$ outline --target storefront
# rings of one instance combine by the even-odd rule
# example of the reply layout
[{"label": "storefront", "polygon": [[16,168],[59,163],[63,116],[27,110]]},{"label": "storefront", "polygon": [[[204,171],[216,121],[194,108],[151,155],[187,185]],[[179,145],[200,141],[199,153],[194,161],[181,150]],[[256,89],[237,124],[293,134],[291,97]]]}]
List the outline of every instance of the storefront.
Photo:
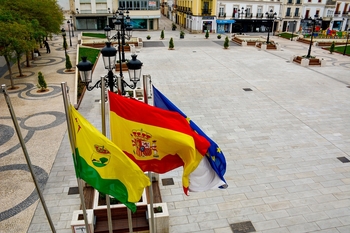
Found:
[{"label": "storefront", "polygon": [[230,33],[232,27],[233,26],[231,25],[235,23],[235,20],[216,20],[217,26],[217,33]]},{"label": "storefront", "polygon": [[[208,30],[210,33],[213,32],[213,23],[215,19],[214,18],[216,17],[210,16],[203,16],[202,19],[202,32],[206,32]],[[215,30],[214,31],[215,33]]]}]

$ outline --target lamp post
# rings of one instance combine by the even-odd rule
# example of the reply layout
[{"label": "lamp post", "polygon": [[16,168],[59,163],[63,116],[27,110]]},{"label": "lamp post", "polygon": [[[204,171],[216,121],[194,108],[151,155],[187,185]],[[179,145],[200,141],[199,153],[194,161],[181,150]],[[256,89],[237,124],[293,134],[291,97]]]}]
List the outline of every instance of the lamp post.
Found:
[{"label": "lamp post", "polygon": [[311,56],[311,49],[313,41],[313,36],[315,28],[316,20],[320,19],[318,17],[318,15],[315,15],[313,20],[310,16],[309,20],[311,20],[312,24],[312,29],[310,42],[307,56],[306,57],[306,58],[310,58]]},{"label": "lamp post", "polygon": [[[124,8],[119,8],[116,12],[112,19],[113,24],[114,22],[115,30],[118,32],[111,38],[118,39],[118,50],[121,50],[121,58],[118,59],[122,61],[123,62],[125,62],[125,54],[124,50],[125,42],[125,38],[130,39],[132,35],[132,28],[130,24],[130,22],[129,11],[124,12]],[[126,17],[124,13],[128,14],[126,15]]]},{"label": "lamp post", "polygon": [[63,47],[65,51],[65,55],[67,55],[67,46],[66,37],[66,33],[64,28],[62,28],[61,31],[63,38]]},{"label": "lamp post", "polygon": [[347,54],[346,53],[346,51],[348,43],[350,32],[350,31],[349,29],[347,36],[347,38],[346,43],[344,48],[343,55]]},{"label": "lamp post", "polygon": [[69,31],[68,31],[70,42],[70,46],[72,46],[71,35],[70,25],[71,25],[70,21],[68,20],[67,22]]},{"label": "lamp post", "polygon": [[71,27],[72,33],[72,37],[74,37],[74,31],[73,22],[73,18],[71,15],[70,17],[71,21],[70,19],[71,23],[70,25]]},{"label": "lamp post", "polygon": [[238,8],[239,18],[243,18],[244,12],[244,7],[242,7],[241,10],[239,9]]},{"label": "lamp post", "polygon": [[[119,8],[112,20],[115,26],[116,34],[111,37],[111,28],[107,25],[104,30],[107,40],[106,45],[101,51],[105,68],[109,71],[106,76],[104,76],[106,83],[112,93],[115,86],[118,90],[118,94],[125,95],[125,87],[129,87],[131,89],[136,89],[136,84],[140,81],[142,62],[137,59],[137,55],[133,54],[131,56],[132,58],[127,64],[130,81],[133,83],[128,84],[124,79],[122,68],[122,62],[125,61],[125,56],[123,47],[125,42],[125,38],[130,39],[132,34],[132,28],[129,23],[131,18],[128,16],[124,17],[124,10]],[[79,62],[77,66],[79,70],[82,81],[86,86],[88,91],[90,91],[97,87],[97,88],[101,88],[101,80],[97,81],[93,86],[88,86],[92,81],[92,64],[88,61],[86,57],[82,57],[82,61]],[[113,69],[115,68],[116,60],[116,55],[118,51],[120,70],[119,75],[113,74]],[[112,46],[111,39],[118,39],[118,50]]]},{"label": "lamp post", "polygon": [[271,8],[270,11],[265,13],[267,20],[268,18],[271,23],[269,24],[271,25],[269,29],[268,30],[268,34],[266,44],[269,44],[269,39],[270,29],[272,29],[273,23],[273,21],[276,15],[277,15],[276,11],[274,14],[272,9]]},{"label": "lamp post", "polygon": [[292,33],[291,41],[293,41],[293,34],[295,30],[295,28],[296,20],[293,20],[293,24]]}]

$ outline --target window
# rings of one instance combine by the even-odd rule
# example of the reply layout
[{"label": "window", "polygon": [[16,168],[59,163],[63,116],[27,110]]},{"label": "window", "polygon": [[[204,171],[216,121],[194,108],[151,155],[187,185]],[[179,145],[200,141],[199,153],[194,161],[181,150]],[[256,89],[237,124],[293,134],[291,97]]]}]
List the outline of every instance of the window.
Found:
[{"label": "window", "polygon": [[299,8],[296,8],[295,11],[295,16],[294,14],[295,17],[299,17]]},{"label": "window", "polygon": [[291,15],[291,9],[292,8],[288,7],[286,13],[286,17],[290,17]]},{"label": "window", "polygon": [[225,9],[224,10],[225,7],[224,6],[220,6],[219,11],[219,17],[224,17]]}]

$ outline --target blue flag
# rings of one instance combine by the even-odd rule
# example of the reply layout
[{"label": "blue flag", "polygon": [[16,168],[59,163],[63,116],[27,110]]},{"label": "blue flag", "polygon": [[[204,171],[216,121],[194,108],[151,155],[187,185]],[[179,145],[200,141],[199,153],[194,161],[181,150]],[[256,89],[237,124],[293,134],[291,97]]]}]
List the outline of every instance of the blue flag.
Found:
[{"label": "blue flag", "polygon": [[[224,175],[226,171],[226,160],[221,150],[216,143],[207,136],[192,120],[188,119],[191,128],[195,131],[200,135],[204,137],[210,142],[210,146],[207,152],[206,157],[208,160],[212,169],[213,169],[218,176],[224,183],[220,188],[227,188],[228,186],[225,180]],[[184,118],[188,117],[178,108],[167,98],[158,90],[153,86],[153,94],[154,106],[167,110],[171,111],[175,111],[181,114]]]}]

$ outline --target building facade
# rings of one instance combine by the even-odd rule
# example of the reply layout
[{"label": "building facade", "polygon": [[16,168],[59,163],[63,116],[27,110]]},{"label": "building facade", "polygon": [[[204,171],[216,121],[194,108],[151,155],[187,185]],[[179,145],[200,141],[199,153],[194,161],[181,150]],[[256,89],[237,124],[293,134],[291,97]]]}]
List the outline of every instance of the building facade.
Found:
[{"label": "building facade", "polygon": [[113,18],[115,12],[120,8],[128,9],[131,22],[134,30],[159,30],[160,8],[160,0],[124,0],[120,1],[114,0],[70,0],[70,6],[73,17],[74,25],[76,30],[103,30],[107,24],[108,25],[113,28],[112,18]]},{"label": "building facade", "polygon": [[[344,31],[349,29],[349,24],[350,0],[337,1],[327,0],[249,0],[247,1],[241,0],[173,0],[167,4],[168,12],[163,14],[176,23],[194,33],[204,32],[207,30],[211,32],[224,33],[266,32],[268,31],[291,32],[295,32],[308,33],[312,28],[312,23],[311,19],[315,19],[315,14],[319,20],[316,20],[316,28]],[[268,17],[270,13],[274,14],[273,18]]]}]

